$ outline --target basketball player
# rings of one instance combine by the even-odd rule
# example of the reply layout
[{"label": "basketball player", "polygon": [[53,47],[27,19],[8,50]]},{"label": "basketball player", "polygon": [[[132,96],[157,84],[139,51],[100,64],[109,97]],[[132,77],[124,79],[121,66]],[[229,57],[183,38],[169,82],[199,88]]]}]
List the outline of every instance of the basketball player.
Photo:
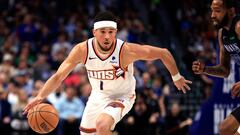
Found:
[{"label": "basketball player", "polygon": [[130,111],[134,103],[135,97],[135,84],[136,82],[133,75],[133,62],[137,60],[153,60],[160,59],[165,65],[170,72],[175,85],[178,90],[182,90],[185,94],[187,90],[191,90],[188,85],[192,81],[186,80],[181,76],[178,70],[174,59],[168,50],[166,49],[159,48],[146,45],[141,45],[132,43],[128,43],[116,38],[117,29],[117,25],[115,17],[111,12],[102,12],[95,17],[93,31],[92,30],[94,37],[76,45],[72,50],[67,58],[60,66],[56,73],[51,77],[47,81],[35,99],[26,106],[23,113],[27,113],[30,108],[39,103],[58,87],[61,83],[77,64],[82,63],[86,66],[88,77],[92,87],[92,91],[84,111],[80,127],[81,135],[91,135],[95,134],[100,135],[112,135],[111,130],[113,130],[116,124],[121,120],[124,115]]},{"label": "basketball player", "polygon": [[[237,14],[236,7],[237,3],[233,0],[213,0],[211,6],[212,11],[211,16],[214,25],[218,30],[218,39],[220,51],[220,64],[219,64],[215,66],[205,66],[205,64],[199,61],[194,61],[192,66],[192,70],[197,74],[205,74],[220,77],[227,77],[230,73],[230,58],[232,57],[237,64],[240,65],[240,18]],[[220,135],[239,135],[240,133],[240,129],[239,125],[240,121],[240,106],[233,111],[231,113],[220,125]],[[234,84],[231,90],[232,97],[239,97],[240,87],[240,82],[236,82],[238,83]]]}]

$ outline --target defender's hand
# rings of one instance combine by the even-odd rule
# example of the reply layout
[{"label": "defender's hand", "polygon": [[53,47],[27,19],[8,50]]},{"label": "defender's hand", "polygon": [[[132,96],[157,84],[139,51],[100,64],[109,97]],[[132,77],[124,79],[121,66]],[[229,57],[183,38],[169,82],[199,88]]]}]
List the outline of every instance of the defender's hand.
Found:
[{"label": "defender's hand", "polygon": [[239,97],[240,97],[240,82],[238,82],[234,84],[231,90],[231,94],[232,98]]},{"label": "defender's hand", "polygon": [[174,81],[174,83],[178,90],[182,90],[184,94],[185,93],[186,93],[187,90],[191,90],[191,89],[188,85],[188,84],[192,84],[192,81],[188,80],[186,80],[182,75],[182,78],[176,81]]},{"label": "defender's hand", "polygon": [[194,61],[192,64],[192,69],[195,74],[202,74],[204,71],[205,64],[199,61]]},{"label": "defender's hand", "polygon": [[40,103],[44,100],[42,99],[44,98],[36,97],[34,99],[27,104],[23,110],[23,114],[26,115],[31,108]]}]

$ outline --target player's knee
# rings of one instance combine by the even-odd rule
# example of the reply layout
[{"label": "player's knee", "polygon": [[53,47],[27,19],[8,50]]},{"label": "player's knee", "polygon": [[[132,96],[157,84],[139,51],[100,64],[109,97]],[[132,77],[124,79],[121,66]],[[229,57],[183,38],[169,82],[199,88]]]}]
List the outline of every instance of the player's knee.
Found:
[{"label": "player's knee", "polygon": [[224,122],[220,123],[219,128],[220,135],[226,135],[224,134],[228,133],[229,129],[231,128],[229,124],[227,122],[223,121]]},{"label": "player's knee", "polygon": [[110,122],[103,117],[99,117],[98,119],[97,117],[96,124],[96,130],[99,131],[103,131],[110,130],[111,126]]},{"label": "player's knee", "polygon": [[110,130],[110,126],[109,125],[106,121],[102,120],[97,120],[96,123],[96,129],[97,131],[101,131]]}]

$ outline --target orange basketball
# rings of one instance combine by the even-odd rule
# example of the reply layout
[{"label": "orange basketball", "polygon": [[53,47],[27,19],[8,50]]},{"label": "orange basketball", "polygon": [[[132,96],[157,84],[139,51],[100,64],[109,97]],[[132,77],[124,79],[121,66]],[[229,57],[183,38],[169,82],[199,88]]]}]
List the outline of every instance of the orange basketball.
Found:
[{"label": "orange basketball", "polygon": [[44,103],[42,103],[35,106],[31,109],[29,111],[27,116],[28,118],[28,122],[31,128],[36,132],[41,134],[45,134],[50,132],[54,130],[57,127],[59,120],[58,112],[57,111],[52,105]]}]

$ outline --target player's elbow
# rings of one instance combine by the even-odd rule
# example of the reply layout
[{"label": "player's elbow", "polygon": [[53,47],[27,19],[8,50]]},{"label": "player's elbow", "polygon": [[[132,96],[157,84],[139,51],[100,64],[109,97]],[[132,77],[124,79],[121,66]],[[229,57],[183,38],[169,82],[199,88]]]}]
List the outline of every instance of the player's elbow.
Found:
[{"label": "player's elbow", "polygon": [[223,69],[223,76],[224,78],[228,78],[229,74],[230,74],[230,70],[226,69]]},{"label": "player's elbow", "polygon": [[161,48],[161,53],[162,55],[160,56],[166,57],[167,56],[171,56],[171,54],[169,50],[165,48]]},{"label": "player's elbow", "polygon": [[228,78],[228,77],[230,73],[230,71],[226,71],[223,76],[225,77],[223,78]]},{"label": "player's elbow", "polygon": [[171,54],[169,50],[165,48],[161,48],[165,55],[166,54],[168,55]]}]

